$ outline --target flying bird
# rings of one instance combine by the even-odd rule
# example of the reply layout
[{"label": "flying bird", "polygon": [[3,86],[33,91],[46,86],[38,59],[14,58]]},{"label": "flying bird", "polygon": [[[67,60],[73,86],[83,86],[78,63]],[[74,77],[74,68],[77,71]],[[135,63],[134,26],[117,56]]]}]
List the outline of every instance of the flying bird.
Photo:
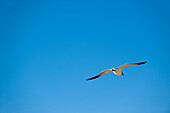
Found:
[{"label": "flying bird", "polygon": [[117,75],[123,75],[124,76],[123,72],[122,71],[123,68],[130,66],[139,65],[147,63],[145,62],[142,62],[138,63],[130,63],[124,64],[116,68],[108,69],[103,71],[97,75],[93,77],[86,79],[87,80],[91,80],[97,78],[106,74],[110,72],[112,72],[116,74]]}]

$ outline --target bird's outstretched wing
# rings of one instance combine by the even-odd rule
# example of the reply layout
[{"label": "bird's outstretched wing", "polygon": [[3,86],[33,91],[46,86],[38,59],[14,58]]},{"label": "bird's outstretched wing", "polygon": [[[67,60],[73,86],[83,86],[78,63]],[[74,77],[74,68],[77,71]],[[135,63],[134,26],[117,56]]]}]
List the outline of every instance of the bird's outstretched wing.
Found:
[{"label": "bird's outstretched wing", "polygon": [[138,63],[130,63],[124,64],[116,68],[120,69],[124,69],[122,68],[135,65],[139,65],[147,63],[145,62],[142,62]]},{"label": "bird's outstretched wing", "polygon": [[88,79],[85,80],[91,80],[97,78],[106,74],[112,71],[112,69],[108,69],[103,71],[102,72],[95,76]]}]

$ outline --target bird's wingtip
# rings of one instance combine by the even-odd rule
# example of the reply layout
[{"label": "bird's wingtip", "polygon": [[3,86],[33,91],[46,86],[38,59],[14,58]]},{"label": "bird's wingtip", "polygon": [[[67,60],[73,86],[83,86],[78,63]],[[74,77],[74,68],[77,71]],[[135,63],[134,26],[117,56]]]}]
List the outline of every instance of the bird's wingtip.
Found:
[{"label": "bird's wingtip", "polygon": [[86,79],[86,81],[88,81],[92,79],[93,78],[90,78]]},{"label": "bird's wingtip", "polygon": [[87,81],[90,80],[98,78],[100,76],[96,76],[86,79]]},{"label": "bird's wingtip", "polygon": [[139,65],[147,63],[145,62],[147,61],[138,63]]},{"label": "bird's wingtip", "polygon": [[91,79],[86,79],[86,81],[90,80]]}]

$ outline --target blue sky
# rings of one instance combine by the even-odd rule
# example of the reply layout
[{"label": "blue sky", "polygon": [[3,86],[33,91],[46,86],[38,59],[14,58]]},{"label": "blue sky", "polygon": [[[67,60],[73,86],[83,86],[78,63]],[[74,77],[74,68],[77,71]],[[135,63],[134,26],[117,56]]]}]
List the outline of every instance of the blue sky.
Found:
[{"label": "blue sky", "polygon": [[[169,72],[170,54],[169,50],[170,34],[170,2],[167,0],[144,0],[140,1],[134,0],[64,0],[61,1],[57,0],[31,0],[27,1],[15,0],[2,0],[0,3],[0,35],[1,39],[0,44],[1,59],[0,84],[0,112],[3,113],[170,113],[170,79]],[[148,61],[145,65],[129,67],[123,70],[125,76],[118,76],[111,73],[92,81],[84,80],[95,75],[105,69],[113,68],[125,63],[136,62],[142,61]]]}]

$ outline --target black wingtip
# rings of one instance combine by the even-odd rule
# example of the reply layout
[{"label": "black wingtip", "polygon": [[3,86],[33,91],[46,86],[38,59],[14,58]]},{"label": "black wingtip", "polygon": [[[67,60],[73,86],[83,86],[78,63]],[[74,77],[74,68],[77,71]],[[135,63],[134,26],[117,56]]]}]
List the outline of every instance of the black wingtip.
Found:
[{"label": "black wingtip", "polygon": [[147,63],[145,62],[147,61],[138,63],[139,65]]},{"label": "black wingtip", "polygon": [[94,79],[99,77],[100,76],[97,76],[93,77],[86,79],[87,81],[90,80]]},{"label": "black wingtip", "polygon": [[86,81],[90,80],[90,78],[85,80],[88,80]]}]

